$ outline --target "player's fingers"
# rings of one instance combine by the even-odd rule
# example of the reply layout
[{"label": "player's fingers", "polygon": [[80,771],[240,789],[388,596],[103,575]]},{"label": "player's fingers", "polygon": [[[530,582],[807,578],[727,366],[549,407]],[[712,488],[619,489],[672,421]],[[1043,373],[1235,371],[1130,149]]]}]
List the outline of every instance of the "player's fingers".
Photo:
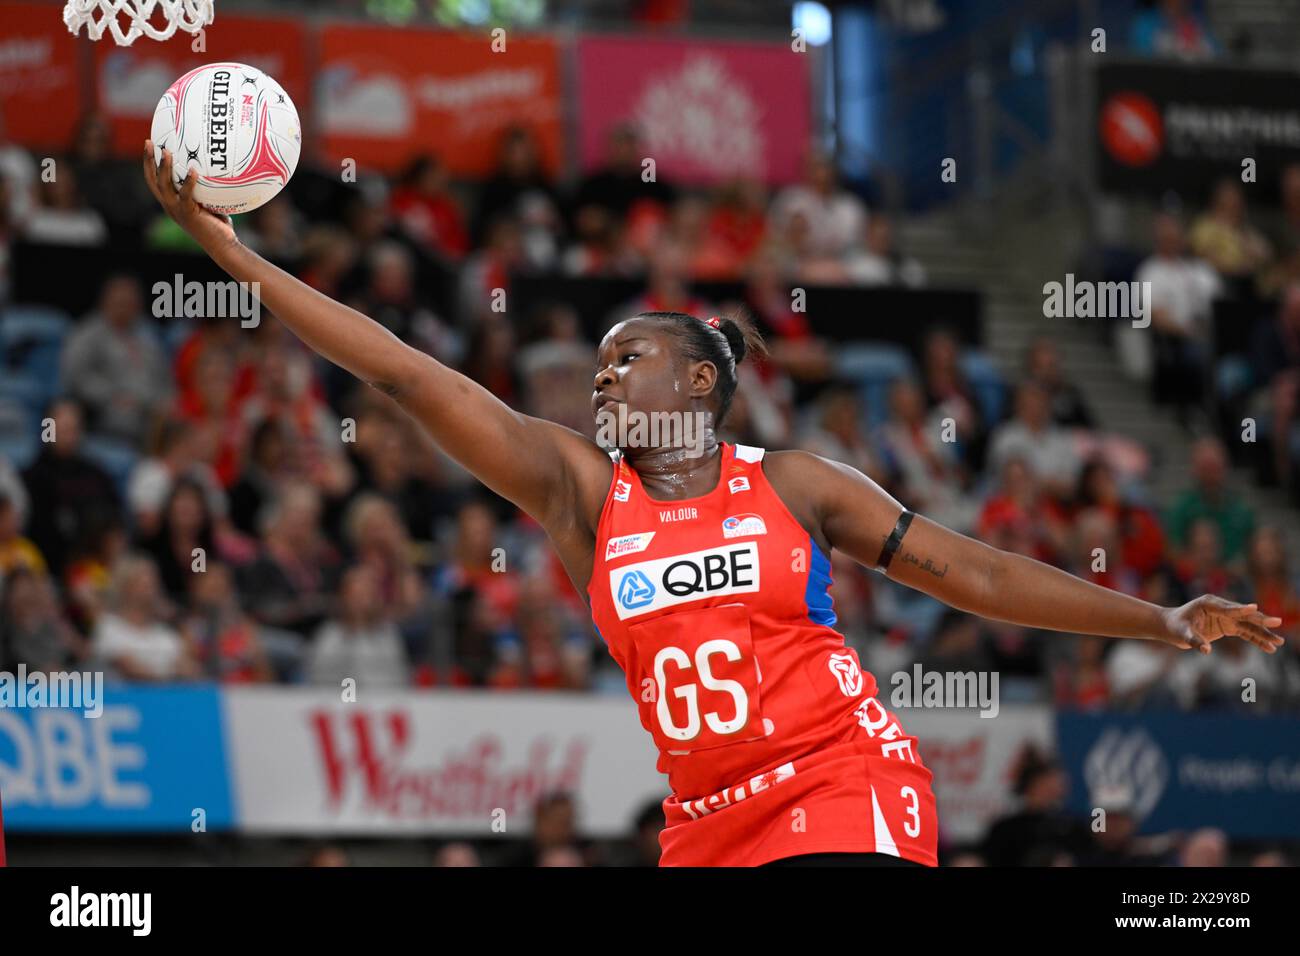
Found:
[{"label": "player's fingers", "polygon": [[1261,625],[1250,622],[1239,622],[1234,630],[1235,635],[1249,641],[1269,653],[1274,653],[1284,643],[1282,638]]},{"label": "player's fingers", "polygon": [[156,200],[162,202],[162,197],[158,189],[157,181],[158,177],[158,167],[154,160],[153,145],[150,140],[145,140],[144,151],[142,159],[144,175],[147,187]]},{"label": "player's fingers", "polygon": [[176,195],[172,155],[170,151],[164,148],[162,152],[162,161],[159,176],[160,181],[159,187],[163,196],[163,200],[169,211],[174,211],[176,207]]},{"label": "player's fingers", "polygon": [[195,170],[188,170],[180,192],[180,200],[186,206],[193,201],[193,196],[197,183],[197,174]]}]

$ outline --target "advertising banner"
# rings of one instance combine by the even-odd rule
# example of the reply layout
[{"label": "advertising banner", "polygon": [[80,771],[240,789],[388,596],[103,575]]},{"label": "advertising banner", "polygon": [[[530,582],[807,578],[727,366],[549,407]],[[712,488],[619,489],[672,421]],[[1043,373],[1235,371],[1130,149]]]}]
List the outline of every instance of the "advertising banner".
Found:
[{"label": "advertising banner", "polygon": [[1125,794],[1145,833],[1214,826],[1237,838],[1300,837],[1300,719],[1200,714],[1152,714],[1091,716],[1063,714],[1057,719],[1060,754],[1076,785],[1071,790],[1072,808],[1084,816],[1092,811],[1092,798],[1100,791]]},{"label": "advertising banner", "polygon": [[1120,192],[1140,192],[1155,196],[1172,189],[1203,200],[1216,180],[1229,175],[1240,181],[1246,157],[1254,160],[1260,200],[1277,197],[1279,173],[1287,164],[1300,161],[1300,104],[1295,95],[1300,72],[1245,69],[1211,64],[1145,63],[1107,63],[1096,68],[1096,136],[1101,187]]},{"label": "advertising banner", "polygon": [[457,176],[485,177],[495,168],[502,132],[518,124],[536,136],[544,167],[553,175],[560,172],[562,145],[562,108],[558,45],[551,38],[508,36],[504,51],[494,52],[490,34],[474,35],[416,29],[397,29],[353,24],[326,25],[320,32],[320,64],[317,76],[317,114],[323,146],[334,163],[353,158],[359,166],[394,173],[422,153],[436,153]]},{"label": "advertising banner", "polygon": [[[110,124],[112,148],[118,154],[136,157],[149,133],[152,116],[163,93],[181,75],[204,64],[225,61],[245,63],[265,71],[281,85],[293,101],[304,124],[309,122],[311,104],[307,54],[307,29],[301,20],[242,16],[219,10],[212,24],[203,30],[203,51],[195,51],[196,37],[179,31],[166,41],[139,41],[127,47],[120,47],[108,37],[92,44],[97,103]],[[73,40],[64,27],[66,40]]]},{"label": "advertising banner", "polygon": [[794,52],[788,44],[753,44],[588,36],[578,41],[580,150],[581,166],[587,172],[602,164],[610,129],[630,121],[640,130],[646,155],[656,161],[656,174],[671,182],[710,183],[741,176],[779,184],[799,178],[810,132],[810,85],[806,54]]},{"label": "advertising banner", "polygon": [[3,112],[4,135],[0,139],[8,138],[29,148],[61,153],[70,147],[76,126],[84,110],[78,63],[81,44],[69,33],[56,9],[47,4],[0,2],[0,108]]},{"label": "advertising banner", "polygon": [[200,817],[208,830],[230,829],[234,822],[223,743],[217,689],[210,687],[106,687],[100,716],[88,716],[85,710],[44,707],[0,707],[0,792],[3,796],[6,829],[13,831],[188,831]]},{"label": "advertising banner", "polygon": [[662,800],[668,793],[667,780],[655,770],[656,753],[630,702],[582,695],[370,692],[359,702],[343,703],[337,691],[235,688],[222,696],[241,828],[248,832],[296,833],[522,835],[532,831],[532,808],[540,796],[559,789],[576,794],[580,829],[599,837],[629,833],[635,814],[648,802]]}]

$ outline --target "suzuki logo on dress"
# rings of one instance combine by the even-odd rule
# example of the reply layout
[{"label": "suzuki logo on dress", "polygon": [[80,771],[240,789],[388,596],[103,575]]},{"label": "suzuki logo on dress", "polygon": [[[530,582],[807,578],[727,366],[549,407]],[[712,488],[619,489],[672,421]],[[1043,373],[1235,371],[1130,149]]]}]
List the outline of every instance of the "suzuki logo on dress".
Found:
[{"label": "suzuki logo on dress", "polygon": [[653,601],[656,591],[655,587],[646,575],[640,571],[633,570],[627,573],[623,578],[619,588],[619,600],[623,607],[633,609],[645,606]]}]

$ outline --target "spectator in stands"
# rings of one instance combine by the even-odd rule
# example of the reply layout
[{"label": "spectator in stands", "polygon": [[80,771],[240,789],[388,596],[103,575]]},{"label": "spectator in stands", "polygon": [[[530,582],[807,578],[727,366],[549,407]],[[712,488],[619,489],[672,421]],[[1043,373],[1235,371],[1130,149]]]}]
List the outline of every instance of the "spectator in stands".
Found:
[{"label": "spectator in stands", "polygon": [[744,266],[762,246],[766,238],[767,220],[767,199],[765,187],[758,180],[751,178],[738,178],[729,181],[719,188],[708,217],[707,230],[711,236],[729,250],[732,259]]},{"label": "spectator in stands", "polygon": [[578,622],[552,596],[552,582],[542,575],[535,574],[522,578],[512,635],[497,643],[498,662],[488,681],[489,686],[498,689],[516,688],[578,690],[588,685],[594,647]]},{"label": "spectator in stands", "polygon": [[1282,533],[1277,527],[1259,527],[1251,536],[1246,555],[1247,578],[1251,593],[1250,600],[1258,604],[1262,613],[1282,618],[1283,624],[1274,630],[1294,640],[1300,640],[1300,591],[1289,570],[1287,553]]},{"label": "spectator in stands", "polygon": [[222,558],[253,557],[236,546],[233,550],[228,547],[219,532],[209,506],[209,499],[204,485],[190,478],[181,478],[173,484],[167,496],[155,531],[140,541],[153,560],[164,588],[170,599],[181,601],[191,586],[190,578],[205,572],[207,562]]},{"label": "spectator in stands", "polygon": [[956,336],[944,327],[928,332],[924,344],[922,362],[922,381],[926,396],[927,408],[940,419],[952,418],[955,428],[955,436],[963,459],[969,467],[977,471],[983,467],[988,431],[980,403],[960,364],[960,345]]},{"label": "spectator in stands", "polygon": [[1286,286],[1300,281],[1300,163],[1293,163],[1285,167],[1280,177],[1279,190],[1281,197],[1280,207],[1270,218],[1265,230],[1266,237],[1276,254],[1275,264],[1260,278],[1259,291],[1262,296],[1271,297],[1284,290]]},{"label": "spectator in stands", "polygon": [[814,150],[806,157],[803,182],[784,187],[775,197],[770,213],[774,232],[785,235],[795,216],[802,217],[807,231],[808,252],[812,255],[841,259],[848,255],[863,234],[867,213],[865,206],[857,197],[841,188],[832,156]]},{"label": "spectator in stands", "polygon": [[1072,498],[1081,466],[1070,433],[1051,422],[1051,395],[1036,382],[1023,382],[1017,390],[1014,417],[996,429],[991,438],[989,456],[991,467],[1000,469],[1009,457],[1018,457],[1026,460],[1045,490],[1057,500],[1067,501]]},{"label": "spectator in stands", "polygon": [[261,255],[291,271],[297,271],[303,257],[303,224],[299,215],[286,195],[281,194],[250,213],[241,232],[241,240]]},{"label": "spectator in stands", "polygon": [[524,394],[525,412],[557,423],[594,437],[595,431],[587,395],[591,384],[591,344],[583,338],[578,313],[568,304],[549,304],[542,309],[536,320],[537,338],[519,350],[515,360]]},{"label": "spectator in stands", "polygon": [[80,191],[77,175],[70,163],[64,162],[53,178],[42,180],[38,190],[39,202],[24,222],[23,235],[29,242],[71,246],[101,246],[107,243],[109,235],[103,217],[86,203]]},{"label": "spectator in stands", "polygon": [[1191,833],[1184,843],[1179,856],[1179,865],[1185,867],[1216,867],[1221,868],[1227,866],[1229,861],[1229,846],[1227,837],[1220,829],[1204,828]]},{"label": "spectator in stands", "polygon": [[1219,182],[1214,191],[1209,208],[1193,225],[1190,238],[1191,250],[1210,264],[1228,284],[1228,289],[1242,294],[1253,293],[1251,279],[1268,264],[1272,254],[1267,238],[1248,221],[1246,201],[1240,182],[1230,178]]},{"label": "spectator in stands", "polygon": [[1165,537],[1156,514],[1147,508],[1130,502],[1122,494],[1113,469],[1104,459],[1095,456],[1085,464],[1080,474],[1074,505],[1080,510],[1095,509],[1105,512],[1114,521],[1120,544],[1120,558],[1124,566],[1132,569],[1144,579],[1155,571],[1164,563]]},{"label": "spectator in stands", "polygon": [[63,669],[81,662],[88,655],[89,647],[84,638],[72,627],[63,614],[53,582],[46,574],[23,566],[0,574],[0,669],[11,671],[24,664],[30,671],[50,671]]},{"label": "spectator in stands", "polygon": [[565,249],[559,263],[562,272],[571,276],[632,276],[640,273],[643,268],[642,258],[629,242],[626,228],[610,209],[593,203],[584,205],[575,212],[572,243]]},{"label": "spectator in stands", "polygon": [[478,867],[482,865],[477,849],[472,844],[462,841],[455,841],[443,844],[433,856],[432,867]]},{"label": "spectator in stands", "polygon": [[1149,283],[1151,328],[1138,328],[1129,323],[1117,323],[1117,344],[1123,361],[1130,374],[1142,380],[1151,380],[1157,401],[1176,404],[1184,416],[1187,406],[1197,401],[1204,388],[1204,371],[1209,335],[1212,301],[1221,291],[1222,284],[1215,272],[1201,260],[1186,256],[1182,228],[1177,217],[1167,212],[1156,216],[1154,227],[1154,254],[1142,262],[1136,271],[1135,282]]},{"label": "spectator in stands", "polygon": [[502,218],[508,218],[520,224],[523,260],[532,268],[544,271],[557,259],[563,223],[561,219],[558,198],[550,177],[543,168],[538,144],[531,129],[515,126],[504,132],[501,140],[496,171],[483,184],[479,194],[473,233],[481,244],[487,241],[491,224]]},{"label": "spectator in stands", "polygon": [[824,251],[816,245],[813,224],[808,211],[796,207],[781,222],[779,228],[775,223],[772,230],[773,240],[770,244],[771,250],[780,263],[780,271],[792,281],[805,285],[844,285],[850,281],[845,259],[842,255]]},{"label": "spectator in stands", "polygon": [[657,246],[649,261],[646,291],[636,299],[616,309],[608,318],[609,325],[635,314],[650,311],[675,311],[705,317],[711,307],[691,291],[689,280],[689,252],[678,243],[669,241]]},{"label": "spectator in stands", "polygon": [[[1164,862],[1163,853],[1155,852],[1137,837],[1139,822],[1136,810],[1136,800],[1132,786],[1125,784],[1106,784],[1095,788],[1088,798],[1094,813],[1093,819],[1104,820],[1104,826],[1092,827],[1088,845],[1079,852],[1079,860],[1082,865],[1100,867],[1153,866]],[[1103,812],[1105,817],[1096,816],[1097,809]]]},{"label": "spectator in stands", "polygon": [[1267,436],[1271,446],[1273,475],[1283,486],[1292,483],[1300,463],[1300,280],[1286,287],[1277,316],[1273,321],[1261,324],[1254,332],[1251,351],[1251,371],[1258,389],[1252,402],[1251,411],[1255,413],[1260,433]]},{"label": "spectator in stands", "polygon": [[409,654],[414,661],[422,662],[427,658],[431,608],[429,588],[415,561],[415,551],[399,514],[391,502],[372,492],[364,492],[349,505],[344,525],[352,560],[371,571],[386,618],[398,627],[407,644]]},{"label": "spectator in stands", "polygon": [[214,469],[202,459],[201,445],[214,439],[210,432],[177,419],[167,419],[156,427],[153,454],[139,461],[131,473],[127,489],[127,501],[137,533],[145,538],[156,532],[162,519],[165,506],[174,485],[181,479],[192,481],[202,488],[208,511],[217,516],[226,514],[226,497]]},{"label": "spectator in stands", "polygon": [[86,114],[81,122],[76,137],[71,163],[77,182],[95,187],[85,197],[87,205],[103,219],[114,242],[136,244],[139,240],[143,224],[152,211],[152,199],[141,176],[138,157],[114,156],[111,146],[111,128],[107,116],[100,112]]},{"label": "spectator in stands", "polygon": [[1073,530],[1075,546],[1070,569],[1075,575],[1100,586],[1132,595],[1139,593],[1142,577],[1125,562],[1116,520],[1108,511],[1098,508],[1082,510],[1076,517]]},{"label": "spectator in stands", "polygon": [[438,315],[426,307],[419,294],[416,281],[416,260],[408,248],[396,241],[381,239],[369,246],[367,253],[368,280],[365,290],[352,304],[397,336],[443,361],[455,362],[460,356],[461,346],[457,335]]},{"label": "spectator in stands", "polygon": [[633,831],[629,841],[628,851],[616,865],[635,867],[657,867],[661,854],[659,838],[666,822],[661,800],[652,800],[645,804],[634,820]]},{"label": "spectator in stands", "polygon": [[503,861],[504,865],[519,867],[540,867],[547,855],[553,851],[573,850],[581,854],[582,848],[576,825],[576,807],[571,795],[561,792],[552,792],[539,798],[534,808],[533,831],[526,845],[507,855]]},{"label": "spectator in stands", "polygon": [[1014,551],[1052,564],[1061,561],[1068,552],[1069,529],[1060,512],[1046,497],[1029,460],[1022,455],[1008,454],[999,471],[999,482],[984,503],[976,524],[977,535],[987,543],[1000,549]]},{"label": "spectator in stands", "polygon": [[452,192],[450,172],[440,158],[431,154],[423,154],[412,161],[392,193],[389,202],[392,215],[403,230],[431,253],[445,260],[455,262],[463,258],[470,250],[469,238],[460,204]]},{"label": "spectator in stands", "polygon": [[[942,441],[942,424],[933,413],[927,414],[923,392],[915,381],[903,377],[890,388],[890,415],[873,436],[892,490],[908,507],[924,513],[954,529],[966,531],[974,525],[979,505],[974,498],[965,494],[965,468],[956,451],[955,443]],[[868,474],[878,474],[870,458],[863,458],[863,465],[855,465]],[[829,454],[832,459],[852,463],[852,459]],[[836,450],[828,446],[823,454]]]},{"label": "spectator in stands", "polygon": [[1199,14],[1192,10],[1187,0],[1147,0],[1148,8],[1137,15],[1132,24],[1130,35],[1130,45],[1134,52],[1146,56],[1194,61],[1210,59],[1220,54],[1220,46]]},{"label": "spectator in stands", "polygon": [[102,287],[97,310],[84,318],[70,335],[63,347],[61,377],[68,395],[81,402],[91,411],[90,430],[136,445],[142,443],[157,408],[171,396],[171,380],[167,358],[153,325],[142,311],[142,294],[136,278],[119,274],[108,279]]},{"label": "spectator in stands", "polygon": [[1227,567],[1223,561],[1219,526],[1212,517],[1202,516],[1195,519],[1188,528],[1186,545],[1182,554],[1175,563],[1176,574],[1188,598],[1204,593],[1218,594],[1233,600],[1245,600],[1247,588],[1241,578]]},{"label": "spectator in stands", "polygon": [[319,493],[310,485],[300,482],[285,486],[260,517],[263,547],[261,555],[250,564],[237,570],[240,590],[253,617],[262,624],[291,631],[304,636],[312,632],[328,614],[337,584],[341,560],[320,529],[321,505]]},{"label": "spectator in stands", "polygon": [[5,215],[0,217],[10,228],[20,231],[36,208],[37,201],[38,167],[29,151],[9,137],[4,111],[0,106],[0,181],[8,184],[3,194]]},{"label": "spectator in stands", "polygon": [[7,575],[23,568],[38,574],[45,574],[48,568],[38,547],[30,540],[22,535],[17,509],[4,490],[0,488],[0,582]]},{"label": "spectator in stands", "polygon": [[522,231],[517,220],[504,216],[499,216],[487,225],[485,243],[466,259],[460,273],[459,288],[461,326],[468,327],[502,312],[506,305],[511,273],[525,263]]},{"label": "spectator in stands", "polygon": [[353,463],[360,477],[358,486],[388,502],[398,515],[414,546],[425,546],[433,540],[435,521],[453,514],[454,497],[417,473],[415,446],[407,421],[393,417],[387,409],[375,409],[357,415],[357,435]]},{"label": "spectator in stands", "polygon": [[210,560],[203,573],[189,576],[190,612],[185,616],[182,628],[194,649],[201,670],[206,678],[224,683],[249,683],[271,681],[274,674],[269,658],[260,640],[257,625],[241,607],[230,567],[221,561]]},{"label": "spectator in stands", "polygon": [[1184,548],[1188,545],[1191,527],[1198,520],[1206,517],[1217,525],[1223,560],[1232,562],[1241,554],[1255,524],[1254,513],[1228,482],[1228,459],[1222,443],[1214,437],[1203,437],[1194,444],[1191,456],[1192,485],[1179,495],[1170,507],[1165,524],[1171,541],[1176,548]]},{"label": "spectator in stands", "polygon": [[317,225],[309,228],[303,239],[302,262],[300,278],[314,289],[334,298],[342,297],[342,288],[345,280],[354,270],[358,256],[358,244],[346,230],[334,225]]},{"label": "spectator in stands", "polygon": [[7,304],[10,296],[10,246],[20,232],[13,219],[13,215],[8,198],[10,187],[4,175],[0,172],[0,306]]},{"label": "spectator in stands", "polygon": [[368,689],[405,686],[410,680],[409,667],[400,634],[385,609],[376,572],[368,565],[358,564],[344,572],[340,589],[338,614],[325,622],[315,632],[306,661],[306,679],[311,683],[339,688],[345,679],[353,679],[358,688]]},{"label": "spectator in stands", "polygon": [[647,204],[665,211],[676,199],[676,190],[660,176],[658,169],[652,177],[643,163],[648,154],[635,127],[629,124],[611,127],[605,164],[581,180],[571,204],[575,221],[583,208],[592,205],[608,210],[616,222],[625,219],[637,204]]},{"label": "spectator in stands", "polygon": [[892,218],[877,212],[868,219],[866,226],[863,247],[852,251],[847,256],[846,269],[850,282],[865,286],[900,286],[916,288],[926,285],[925,270],[917,260],[907,257],[898,249]]},{"label": "spectator in stands", "polygon": [[800,447],[807,451],[847,464],[869,475],[881,474],[881,467],[871,446],[866,437],[866,429],[858,394],[854,389],[844,386],[834,386],[822,392],[818,399],[815,415],[801,436]]},{"label": "spectator in stands", "polygon": [[709,207],[702,198],[683,196],[673,207],[664,238],[680,245],[687,259],[689,276],[696,281],[718,281],[732,279],[739,275],[744,261],[734,246],[709,228]]},{"label": "spectator in stands", "polygon": [[1107,644],[1107,639],[1089,636],[1079,636],[1070,641],[1070,655],[1055,667],[1053,673],[1053,703],[1058,709],[1070,711],[1097,711],[1106,709],[1110,704],[1110,691],[1104,664],[1104,656]]},{"label": "spectator in stands", "polygon": [[990,826],[981,851],[990,866],[1025,866],[1027,855],[1035,848],[1046,846],[1062,851],[1076,853],[1087,843],[1087,828],[1064,811],[1069,782],[1060,764],[1031,748],[1026,748],[1019,761],[1015,776],[1014,790],[1021,802],[1020,810],[997,820]]},{"label": "spectator in stands", "polygon": [[79,405],[70,399],[57,399],[46,413],[53,425],[52,440],[42,444],[38,457],[23,474],[30,504],[28,534],[44,556],[53,574],[61,578],[70,551],[92,527],[100,527],[110,519],[121,515],[121,505],[117,489],[109,475],[82,451],[82,417]]},{"label": "spectator in stands", "polygon": [[1041,336],[1034,339],[1025,353],[1025,378],[1041,386],[1050,395],[1051,415],[1052,421],[1059,426],[1070,428],[1094,428],[1095,421],[1082,390],[1064,375],[1060,351],[1055,341],[1047,336]]},{"label": "spectator in stands", "polygon": [[155,567],[147,557],[140,555],[126,555],[114,567],[110,593],[110,608],[97,620],[92,638],[94,655],[128,681],[167,681],[199,677],[200,670],[187,642],[175,629],[165,623],[163,612],[164,601]]},{"label": "spectator in stands", "polygon": [[76,626],[84,633],[92,633],[95,623],[109,605],[112,570],[129,549],[130,539],[125,521],[117,515],[104,515],[88,524],[81,537],[72,547],[63,578],[68,600],[69,612]]},{"label": "spectator in stands", "polygon": [[520,389],[514,361],[516,353],[515,326],[504,314],[488,312],[484,314],[470,332],[468,346],[463,363],[463,371],[467,376],[481,384],[508,404],[518,407],[520,397]]}]

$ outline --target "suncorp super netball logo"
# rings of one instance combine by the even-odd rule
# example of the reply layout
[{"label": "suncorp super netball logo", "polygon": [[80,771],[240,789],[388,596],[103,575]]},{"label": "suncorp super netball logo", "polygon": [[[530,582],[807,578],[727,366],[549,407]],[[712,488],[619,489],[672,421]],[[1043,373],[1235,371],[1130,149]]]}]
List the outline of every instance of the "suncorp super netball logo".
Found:
[{"label": "suncorp super netball logo", "polygon": [[1105,148],[1112,158],[1125,165],[1136,167],[1148,166],[1158,158],[1164,146],[1164,130],[1159,110],[1154,102],[1146,96],[1135,92],[1122,92],[1113,95],[1107,100],[1100,113],[1100,135]]},{"label": "suncorp super netball logo", "polygon": [[1120,789],[1132,795],[1134,816],[1140,821],[1150,814],[1164,793],[1169,776],[1169,766],[1161,747],[1149,734],[1139,727],[1126,731],[1118,727],[1109,727],[1095,742],[1084,759],[1084,775],[1090,794],[1107,789]]}]

